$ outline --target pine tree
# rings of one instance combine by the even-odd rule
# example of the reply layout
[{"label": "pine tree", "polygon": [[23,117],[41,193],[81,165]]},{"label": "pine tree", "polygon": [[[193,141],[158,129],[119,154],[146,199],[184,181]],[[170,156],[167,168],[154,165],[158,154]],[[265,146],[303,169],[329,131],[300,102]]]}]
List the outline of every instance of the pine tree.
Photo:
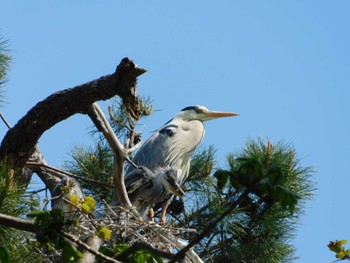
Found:
[{"label": "pine tree", "polygon": [[[184,218],[185,223],[196,229],[201,229],[208,220],[220,216],[224,211],[231,210],[230,215],[225,217],[208,236],[202,242],[201,246],[197,246],[197,250],[203,258],[217,262],[290,262],[295,258],[293,245],[291,243],[297,225],[304,210],[305,202],[311,198],[314,185],[311,167],[303,167],[296,156],[295,151],[291,146],[281,141],[273,145],[270,141],[265,142],[260,138],[256,140],[249,140],[242,149],[227,156],[228,169],[222,170],[217,169],[215,173],[199,183],[203,185],[199,188],[197,183],[188,182],[189,189],[196,189],[191,197],[194,201],[188,203],[194,204],[188,211],[195,211]],[[195,160],[207,160],[212,151],[204,151],[197,154],[192,163],[191,170],[195,171],[200,167],[205,167],[207,161],[197,162]]]},{"label": "pine tree", "polygon": [[[194,156],[191,164],[190,175],[184,187],[187,192],[185,200],[174,199],[168,208],[173,223],[179,227],[186,227],[195,229],[199,232],[204,231],[208,223],[215,220],[226,211],[230,210],[229,215],[224,217],[206,237],[196,246],[196,250],[203,259],[214,262],[291,262],[295,257],[292,242],[294,233],[304,209],[305,202],[311,198],[314,184],[312,180],[312,169],[301,165],[294,148],[282,141],[273,145],[270,141],[264,142],[260,137],[256,140],[248,140],[245,146],[240,150],[227,155],[227,169],[216,167],[214,146],[199,149]],[[108,148],[104,148],[104,155],[100,154],[102,146],[98,146],[94,149],[74,148],[73,153],[73,159],[70,163],[69,170],[79,175],[98,174],[102,171],[98,168],[100,163],[111,163]],[[115,131],[119,134],[125,134],[125,130],[120,128]],[[195,235],[185,235],[184,239],[192,239]],[[93,179],[103,178],[99,175]]]},{"label": "pine tree", "polygon": [[[169,225],[164,227],[142,221],[133,212],[122,208],[111,209],[111,202],[115,197],[115,171],[123,167],[123,163],[116,165],[116,157],[109,146],[110,142],[93,130],[92,134],[96,142],[94,147],[76,146],[71,150],[71,159],[67,161],[64,167],[66,171],[53,168],[41,163],[37,171],[46,180],[48,189],[57,176],[62,178],[70,175],[78,180],[84,192],[85,196],[80,198],[77,194],[70,194],[71,189],[80,185],[64,180],[54,188],[60,193],[53,198],[62,198],[74,211],[72,218],[68,218],[59,210],[43,211],[37,210],[38,202],[13,177],[20,178],[22,171],[10,168],[4,159],[0,167],[0,214],[24,217],[27,213],[35,222],[28,222],[33,228],[34,235],[0,226],[0,261],[21,262],[25,258],[30,261],[40,261],[43,256],[48,260],[57,261],[62,260],[75,262],[89,253],[79,251],[80,247],[89,242],[90,235],[99,239],[95,254],[101,259],[135,262],[161,262],[161,257],[174,260],[182,258],[182,252],[191,257],[199,255],[205,262],[291,262],[295,257],[292,239],[300,218],[304,211],[305,202],[311,198],[314,185],[312,179],[312,169],[301,165],[294,148],[282,141],[274,144],[260,138],[248,141],[241,149],[227,155],[227,167],[217,167],[215,146],[199,149],[192,158],[189,178],[183,187],[187,193],[184,200],[174,199],[169,208]],[[129,98],[115,101],[109,109],[109,123],[118,137],[124,144],[124,149],[137,148],[142,135],[137,131],[139,121],[152,113],[152,106],[149,99],[137,99],[137,111],[130,110]],[[164,251],[164,247],[182,240],[187,240],[194,245],[196,254],[190,254],[189,245],[184,245],[175,256]],[[0,56],[0,81],[4,79],[10,58],[6,56]],[[121,63],[122,70],[137,68],[125,58]],[[145,71],[140,69],[131,75],[133,80]],[[4,52],[3,46],[5,42],[0,42],[0,55]],[[132,151],[127,158],[132,159]],[[143,242],[134,242],[135,238]],[[92,83],[90,88],[97,88]],[[94,123],[96,127],[102,123]],[[91,109],[86,111],[91,114]]]},{"label": "pine tree", "polygon": [[0,104],[3,103],[4,99],[1,91],[3,87],[7,80],[7,71],[9,70],[11,61],[11,57],[8,54],[9,51],[7,47],[8,43],[8,41],[7,40],[3,40],[3,39],[0,35]]},{"label": "pine tree", "polygon": [[[23,217],[30,212],[30,210],[38,207],[39,201],[35,194],[26,193],[24,188],[20,186],[16,180],[16,174],[20,173],[20,171],[10,169],[5,162],[0,162],[0,213],[1,213],[18,217]],[[42,258],[35,250],[34,235],[26,232],[10,228],[7,228],[0,225],[0,262],[20,262],[29,261],[33,262],[42,260]],[[1,92],[7,80],[7,73],[10,67],[11,59],[8,48],[8,41],[0,37],[0,104],[4,102],[4,99]]]}]

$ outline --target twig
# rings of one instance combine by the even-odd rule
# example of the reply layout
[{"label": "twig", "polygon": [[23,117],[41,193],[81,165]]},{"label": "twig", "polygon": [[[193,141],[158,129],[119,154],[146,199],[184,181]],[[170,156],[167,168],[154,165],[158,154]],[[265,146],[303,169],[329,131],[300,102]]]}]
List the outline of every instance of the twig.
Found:
[{"label": "twig", "polygon": [[61,195],[61,199],[65,202],[69,204],[74,207],[75,207],[76,211],[77,212],[81,214],[84,218],[88,219],[88,220],[95,228],[96,229],[99,227],[93,222],[95,221],[89,220],[89,219],[88,215],[84,213],[83,212],[81,208],[77,205],[73,203],[69,200],[66,198],[62,196]]},{"label": "twig", "polygon": [[[127,155],[135,151],[140,147],[140,143],[137,144],[130,148],[129,147],[130,138],[127,138],[127,139],[123,147],[125,150],[126,151],[125,158],[133,167],[137,169],[138,167]],[[109,106],[108,109],[109,115],[112,121],[116,124],[122,127],[127,129],[129,132],[129,134],[133,134],[134,132],[133,128],[135,127],[133,125],[132,128],[125,124],[123,124],[114,117],[111,106]],[[128,115],[129,124],[130,123],[132,123],[132,119],[131,116]]]},{"label": "twig", "polygon": [[120,263],[120,261],[118,261],[99,252],[93,249],[85,243],[81,241],[81,240],[74,236],[64,231],[61,232],[63,236],[73,242],[82,247],[86,250],[95,255],[107,261],[107,262]]},{"label": "twig", "polygon": [[110,106],[108,106],[108,108],[109,116],[114,123],[122,127],[127,129],[130,133],[132,130],[128,125],[122,123],[116,119],[114,115],[112,110],[114,109]]},{"label": "twig", "polygon": [[46,187],[35,191],[30,191],[27,193],[31,194],[35,194],[39,193],[43,191],[45,191],[49,188]]},{"label": "twig", "polygon": [[127,156],[124,146],[121,144],[103,113],[101,109],[96,102],[91,105],[91,109],[89,113],[89,116],[92,120],[96,126],[104,135],[106,139],[113,151],[114,155],[114,181],[116,190],[120,203],[129,207],[133,207],[128,197],[124,181],[124,162]]},{"label": "twig", "polygon": [[0,113],[0,117],[5,124],[8,128],[9,129],[13,128],[10,126],[12,125],[10,125],[2,114],[3,113]]},{"label": "twig", "polygon": [[241,199],[245,197],[248,192],[247,188],[234,203],[233,202],[227,210],[223,213],[215,220],[209,223],[205,229],[194,238],[190,241],[188,245],[180,250],[170,262],[176,262],[176,260],[179,260],[184,258],[187,251],[188,251],[197,244],[206,236],[211,232],[214,230],[218,223],[231,213],[236,207],[237,205],[241,200]]},{"label": "twig", "polygon": [[134,152],[135,151],[139,148],[141,147],[142,143],[141,141],[139,142],[135,145],[132,147],[128,149],[127,150],[128,155],[129,154]]},{"label": "twig", "polygon": [[71,173],[54,167],[49,165],[36,162],[31,162],[29,161],[25,164],[29,167],[38,167],[49,170],[49,172],[53,173],[56,176],[61,178],[65,175],[74,178],[87,182],[106,187],[113,187],[112,185],[91,179],[79,176],[76,175]]},{"label": "twig", "polygon": [[207,255],[211,262],[214,262],[211,254],[210,253],[210,252],[207,247],[206,247],[200,242],[199,244],[202,248],[207,254]]}]

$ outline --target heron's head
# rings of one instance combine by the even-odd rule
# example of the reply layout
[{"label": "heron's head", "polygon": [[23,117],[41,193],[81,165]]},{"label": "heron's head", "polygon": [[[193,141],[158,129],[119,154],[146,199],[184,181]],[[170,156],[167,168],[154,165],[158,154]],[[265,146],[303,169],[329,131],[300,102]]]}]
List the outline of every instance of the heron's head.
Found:
[{"label": "heron's head", "polygon": [[177,182],[177,169],[172,167],[169,167],[165,169],[160,171],[159,177],[160,181],[167,190],[168,192],[173,194],[176,196],[183,197],[185,194],[181,187],[180,186]]},{"label": "heron's head", "polygon": [[223,117],[238,116],[239,114],[231,112],[209,111],[206,107],[196,105],[198,106],[190,106],[183,109],[178,113],[176,117],[179,117],[183,119],[188,121],[192,120],[196,120],[205,121]]}]

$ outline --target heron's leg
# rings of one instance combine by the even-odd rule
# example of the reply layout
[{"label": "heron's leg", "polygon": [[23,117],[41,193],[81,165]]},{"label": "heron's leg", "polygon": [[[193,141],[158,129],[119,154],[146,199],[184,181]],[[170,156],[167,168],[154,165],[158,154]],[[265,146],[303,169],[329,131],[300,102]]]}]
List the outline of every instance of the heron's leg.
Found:
[{"label": "heron's leg", "polygon": [[164,202],[162,205],[162,211],[161,216],[160,223],[166,223],[166,214],[167,212],[168,202]]},{"label": "heron's leg", "polygon": [[154,222],[154,212],[153,208],[150,208],[149,210],[149,214],[148,214],[151,221]]}]

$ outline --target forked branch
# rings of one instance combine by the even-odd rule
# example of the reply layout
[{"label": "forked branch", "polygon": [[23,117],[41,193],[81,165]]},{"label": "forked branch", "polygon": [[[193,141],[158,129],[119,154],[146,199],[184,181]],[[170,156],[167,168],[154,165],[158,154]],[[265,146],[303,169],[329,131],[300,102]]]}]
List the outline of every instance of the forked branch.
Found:
[{"label": "forked branch", "polygon": [[124,163],[127,158],[127,152],[115,134],[104,114],[100,107],[99,107],[97,103],[93,103],[89,112],[90,117],[99,131],[103,133],[107,141],[112,149],[114,156],[114,172],[113,174],[115,187],[120,203],[129,207],[133,207],[128,197],[126,189],[124,182]]}]

